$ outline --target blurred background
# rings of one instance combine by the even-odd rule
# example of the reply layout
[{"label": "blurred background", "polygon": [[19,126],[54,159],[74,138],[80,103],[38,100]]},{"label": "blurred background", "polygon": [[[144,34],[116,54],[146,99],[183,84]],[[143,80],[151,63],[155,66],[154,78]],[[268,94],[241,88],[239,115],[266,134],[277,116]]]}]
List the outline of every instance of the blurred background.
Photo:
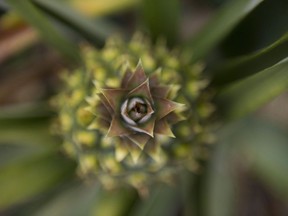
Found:
[{"label": "blurred background", "polygon": [[[26,178],[20,163],[45,150],[36,145],[32,145],[34,150],[24,148],[22,143],[53,142],[58,139],[49,136],[49,118],[46,114],[51,112],[46,102],[60,90],[59,72],[65,68],[75,68],[78,62],[71,60],[73,51],[67,51],[67,57],[57,50],[54,44],[42,35],[28,18],[18,13],[4,0],[0,0],[0,215],[64,215],[82,215],[80,209],[85,209],[85,203],[89,189],[79,185],[73,176],[74,164],[67,163],[67,173],[57,174],[57,180],[49,182],[49,187],[44,186],[34,190],[29,179],[38,178],[39,170],[29,173],[30,177]],[[232,122],[225,122],[217,134],[219,138],[216,144],[212,146],[208,161],[203,161],[201,172],[189,175],[191,179],[186,189],[189,193],[185,199],[185,206],[177,204],[176,195],[179,188],[168,189],[164,185],[157,196],[152,192],[152,198],[143,201],[136,195],[127,195],[128,204],[119,204],[113,199],[114,195],[104,195],[101,206],[102,212],[93,215],[147,215],[170,216],[190,215],[200,216],[204,215],[223,216],[227,215],[250,216],[288,216],[288,93],[285,92],[248,116]],[[100,49],[103,45],[106,37],[116,33],[129,37],[136,31],[143,31],[154,39],[160,36],[165,36],[170,47],[179,47],[182,42],[189,39],[203,28],[224,5],[233,0],[210,0],[148,1],[144,4],[139,0],[58,0],[61,4],[66,5],[76,13],[91,20],[97,27],[98,40],[82,34],[82,29],[66,21],[53,12],[53,7],[43,7],[40,1],[35,1],[37,6],[46,12],[49,21],[74,44],[91,43]],[[205,58],[208,69],[227,59],[257,51],[271,44],[288,31],[288,0],[265,0],[242,20]],[[160,12],[155,4],[159,4],[163,7],[178,8],[172,13]],[[114,210],[119,213],[104,212],[109,208],[122,208],[118,206],[128,206],[125,210]],[[54,165],[43,170],[43,179],[53,169]],[[74,191],[66,191],[67,186],[77,184]],[[76,213],[71,206],[73,202],[78,203]],[[61,163],[63,155],[55,157],[55,161]],[[163,14],[163,19],[156,19],[158,12]],[[57,149],[58,143],[45,148]],[[55,191],[59,191],[65,195],[55,195]],[[79,198],[82,194],[84,198],[81,205]],[[179,35],[174,34],[175,29],[179,29]],[[72,183],[66,184],[73,177]],[[32,17],[36,22],[38,17]],[[35,164],[32,159],[29,163]],[[286,43],[286,55],[288,48]]]}]

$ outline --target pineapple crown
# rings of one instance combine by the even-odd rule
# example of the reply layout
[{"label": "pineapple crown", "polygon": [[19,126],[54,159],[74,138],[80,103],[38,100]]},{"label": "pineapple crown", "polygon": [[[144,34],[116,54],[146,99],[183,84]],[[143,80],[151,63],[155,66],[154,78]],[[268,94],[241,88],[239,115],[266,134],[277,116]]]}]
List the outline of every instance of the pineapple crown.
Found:
[{"label": "pineapple crown", "polygon": [[180,170],[187,168],[191,170],[197,169],[196,155],[201,142],[209,137],[204,123],[213,110],[209,95],[202,90],[207,84],[207,80],[203,79],[201,74],[202,68],[201,64],[189,65],[185,62],[185,57],[167,49],[163,42],[153,45],[141,35],[137,34],[127,43],[117,37],[109,39],[102,50],[96,50],[88,46],[83,47],[83,58],[85,65],[71,72],[63,73],[62,77],[66,86],[57,97],[57,104],[59,111],[59,130],[64,139],[63,146],[67,154],[79,161],[79,175],[88,177],[97,178],[107,188],[113,188],[122,185],[122,183],[131,185],[139,189],[157,181],[171,182]]},{"label": "pineapple crown", "polygon": [[86,99],[89,105],[86,109],[95,115],[95,118],[87,129],[99,129],[104,132],[106,137],[117,139],[115,149],[117,161],[121,161],[129,154],[131,155],[134,163],[136,164],[143,150],[154,160],[159,160],[155,151],[160,145],[157,141],[157,136],[160,135],[176,138],[171,130],[171,125],[183,119],[180,113],[185,110],[185,105],[171,101],[176,94],[177,88],[173,85],[165,85],[161,84],[161,69],[156,70],[150,77],[146,76],[143,66],[140,60],[134,72],[129,68],[127,68],[121,80],[119,87],[115,88],[109,86],[99,87],[96,81],[95,85],[98,93]]}]

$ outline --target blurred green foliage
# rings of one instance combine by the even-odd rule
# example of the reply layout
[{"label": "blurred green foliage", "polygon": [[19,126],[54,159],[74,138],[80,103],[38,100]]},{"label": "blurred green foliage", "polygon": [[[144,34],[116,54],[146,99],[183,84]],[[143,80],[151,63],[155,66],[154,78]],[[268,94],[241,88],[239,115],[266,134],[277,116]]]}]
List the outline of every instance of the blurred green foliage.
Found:
[{"label": "blurred green foliage", "polygon": [[[39,0],[6,0],[4,5],[0,0],[2,11],[7,10],[6,5],[10,6],[11,11],[17,11],[20,17],[17,21],[9,21],[9,32],[19,31],[19,20],[27,28],[36,30],[41,38],[60,54],[60,65],[64,62],[70,66],[81,65],[78,44],[88,41],[96,47],[101,47],[108,36],[118,33],[130,37],[132,32],[139,30],[146,32],[154,41],[159,37],[166,39],[169,45],[187,53],[187,60],[193,62],[207,60],[206,73],[212,81],[210,87],[216,94],[215,103],[218,108],[218,128],[215,132],[217,143],[207,147],[210,151],[209,159],[200,161],[201,167],[199,173],[193,174],[184,173],[175,185],[153,185],[148,197],[142,199],[132,188],[124,188],[114,191],[105,191],[95,181],[81,182],[76,172],[76,163],[61,153],[59,138],[51,135],[51,121],[55,116],[45,103],[36,100],[29,104],[18,104],[0,109],[0,214],[11,216],[40,215],[83,216],[87,215],[106,216],[147,215],[151,216],[168,215],[222,216],[241,215],[262,215],[263,210],[273,215],[287,215],[288,181],[288,162],[287,129],[282,125],[264,120],[256,111],[272,99],[286,91],[288,82],[287,14],[287,0],[236,0],[184,1],[145,0],[141,1],[123,0],[95,1],[69,0],[65,1]],[[185,27],[190,29],[189,14],[192,7],[202,7],[210,9],[213,4],[213,14],[208,21],[196,34],[184,36],[189,39],[184,41],[182,36],[183,22],[189,20]],[[263,202],[257,203],[257,190],[252,197],[247,197],[243,191],[248,187],[243,179],[253,177],[257,185],[264,185],[262,190],[275,204],[275,208],[267,205]],[[25,53],[15,53],[16,57],[0,63],[0,67],[7,68],[5,64],[21,68],[21,61],[25,61]],[[13,78],[14,74],[0,69],[0,92],[8,76]],[[0,53],[5,53],[2,44],[13,37],[6,37],[0,25]],[[44,85],[51,77],[43,79],[40,85]],[[275,106],[275,113],[282,107]],[[33,49],[26,48],[26,53]],[[245,207],[245,202],[252,202]]]}]

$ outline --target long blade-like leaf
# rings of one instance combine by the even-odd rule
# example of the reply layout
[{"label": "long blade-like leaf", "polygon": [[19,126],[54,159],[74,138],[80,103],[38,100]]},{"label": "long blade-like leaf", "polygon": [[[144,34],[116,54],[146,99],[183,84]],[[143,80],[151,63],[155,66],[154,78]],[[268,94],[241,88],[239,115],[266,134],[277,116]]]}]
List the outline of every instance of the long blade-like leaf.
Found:
[{"label": "long blade-like leaf", "polygon": [[35,118],[35,119],[51,117],[52,116],[52,112],[51,108],[48,103],[49,102],[40,102],[36,103],[32,102],[34,103],[23,103],[19,105],[9,105],[0,107],[0,121],[3,122],[4,120],[21,119],[30,119]]},{"label": "long blade-like leaf", "polygon": [[135,202],[137,195],[136,190],[135,190],[131,188],[123,188],[112,191],[108,191],[104,189],[100,190],[98,194],[98,196],[94,202],[94,204],[91,215],[103,216],[110,215],[108,216],[113,216],[130,215],[129,213],[131,212],[131,208]]},{"label": "long blade-like leaf", "polygon": [[32,0],[39,8],[47,12],[77,31],[88,40],[98,45],[104,43],[106,38],[116,32],[120,32],[118,28],[110,23],[98,20],[97,21],[93,21],[74,10],[67,5],[58,1],[54,0]]},{"label": "long blade-like leaf", "polygon": [[0,108],[0,144],[8,144],[10,143],[19,145],[40,146],[46,149],[50,149],[59,146],[59,140],[51,135],[51,121],[52,113],[49,106],[46,102],[41,103],[29,103],[18,105],[14,105],[4,106]]},{"label": "long blade-like leaf", "polygon": [[31,104],[11,105],[0,108],[0,167],[13,162],[13,163],[33,156],[46,154],[49,152],[55,152],[59,150],[60,140],[56,136],[52,136],[50,132],[51,124],[51,111],[46,103],[29,103]]},{"label": "long blade-like leaf", "polygon": [[180,198],[180,194],[178,190],[178,188],[164,185],[155,185],[155,188],[153,189],[149,199],[143,201],[138,203],[138,204],[134,210],[131,215],[136,216],[157,216],[162,215],[169,216],[176,215],[177,213],[177,209],[179,206]]},{"label": "long blade-like leaf", "polygon": [[236,58],[223,63],[219,67],[212,71],[214,76],[211,85],[216,86],[222,86],[234,81],[248,76],[258,72],[278,62],[282,59],[288,56],[288,33],[287,33],[271,45],[255,53],[245,56]]},{"label": "long blade-like leaf", "polygon": [[26,20],[38,30],[43,39],[47,41],[51,45],[67,57],[76,62],[80,62],[80,58],[78,48],[71,42],[60,33],[49,21],[31,2],[27,0],[23,1],[15,0],[7,0],[7,3],[14,9]]},{"label": "long blade-like leaf", "polygon": [[219,110],[225,119],[230,119],[237,118],[245,115],[255,110],[270,100],[274,97],[280,94],[288,89],[288,59],[286,59],[277,64],[254,75],[244,80],[238,82],[227,87],[220,92],[216,100],[218,104]]},{"label": "long blade-like leaf", "polygon": [[0,208],[6,208],[12,205],[25,201],[28,199],[47,191],[72,177],[74,175],[75,163],[64,158],[63,156],[49,153],[45,156],[37,157],[30,158],[20,163],[14,163],[8,166],[0,167],[0,189],[1,193],[0,200]]},{"label": "long blade-like leaf", "polygon": [[[288,140],[287,131],[282,129],[275,125],[271,124],[271,122],[261,120],[261,121],[250,120],[244,127],[241,134],[237,133],[239,142],[239,151],[243,153],[244,158],[246,158],[249,165],[249,169],[262,180],[262,181],[267,188],[273,189],[277,196],[283,196],[286,200],[288,197],[288,165],[287,167],[288,161],[287,155],[288,153],[288,146],[287,144]],[[243,142],[243,137],[245,138]]]},{"label": "long blade-like leaf", "polygon": [[[287,143],[288,141],[287,132],[271,125],[271,122],[267,122],[251,118],[245,118],[227,125],[218,132],[218,143],[213,156],[209,162],[207,178],[205,180],[203,191],[204,197],[205,215],[210,216],[214,216],[218,215],[225,216],[230,216],[239,213],[239,199],[243,200],[248,199],[244,204],[251,201],[251,197],[243,197],[242,189],[245,188],[245,180],[243,183],[243,178],[246,179],[248,174],[253,176],[253,179],[262,180],[261,185],[266,185],[270,192],[277,192],[272,195],[283,195],[286,199],[288,196],[288,178],[287,161],[288,148]],[[245,194],[249,196],[252,194]]]},{"label": "long blade-like leaf", "polygon": [[210,50],[216,46],[240,21],[264,0],[233,0],[235,1],[230,1],[219,11],[203,29],[186,43],[185,42],[184,47],[189,55],[190,53],[190,59],[192,63],[206,56]]},{"label": "long blade-like leaf", "polygon": [[37,122],[34,118],[32,121],[22,120],[18,120],[18,122],[13,119],[10,123],[6,120],[0,123],[0,167],[5,166],[12,163],[16,163],[26,158],[37,156],[44,155],[50,152],[55,152],[59,151],[61,141],[56,137],[51,135],[49,130],[50,122],[41,120]]},{"label": "long blade-like leaf", "polygon": [[271,189],[273,189],[276,194],[283,196],[286,200],[288,197],[288,166],[287,168],[288,160],[287,156],[288,152],[288,144],[287,146],[288,139],[286,130],[282,130],[266,122],[250,122],[250,127],[246,127],[246,134],[240,134],[246,139],[243,139],[239,146],[242,151],[247,159],[248,166],[262,181],[266,185]]},{"label": "long blade-like leaf", "polygon": [[236,179],[234,174],[233,176],[233,170],[235,169],[231,160],[231,145],[235,143],[230,141],[227,133],[224,140],[222,133],[218,142],[219,142],[209,163],[208,166],[206,177],[204,180],[204,183],[202,187],[203,198],[204,199],[200,201],[204,201],[203,206],[206,206],[203,210],[207,216],[228,216],[233,215],[233,209],[235,209],[235,183]]},{"label": "long blade-like leaf", "polygon": [[68,215],[71,216],[86,215],[90,215],[91,209],[95,204],[95,200],[99,195],[99,185],[94,183],[84,184],[81,182],[76,182],[60,194],[59,194],[53,199],[46,203],[41,208],[36,211],[33,215],[38,216],[51,216],[49,215],[58,216]]},{"label": "long blade-like leaf", "polygon": [[167,39],[168,44],[172,45],[177,39],[179,31],[180,11],[180,5],[178,0],[143,0],[143,12],[144,20],[146,25],[150,31],[153,38],[155,39],[160,36]]}]

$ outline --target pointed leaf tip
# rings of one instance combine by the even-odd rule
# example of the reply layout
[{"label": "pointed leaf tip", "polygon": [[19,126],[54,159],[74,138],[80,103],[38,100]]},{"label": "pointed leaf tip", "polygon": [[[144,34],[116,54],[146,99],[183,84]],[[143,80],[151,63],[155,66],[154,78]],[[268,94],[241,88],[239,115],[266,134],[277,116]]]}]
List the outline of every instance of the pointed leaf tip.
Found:
[{"label": "pointed leaf tip", "polygon": [[157,122],[155,126],[154,132],[157,134],[159,134],[171,137],[171,138],[175,138],[175,136],[172,131],[169,124],[168,124],[166,119],[164,118],[158,121]]},{"label": "pointed leaf tip", "polygon": [[115,147],[115,156],[117,161],[120,162],[123,160],[124,160],[124,159],[129,153],[128,148],[123,145],[119,145]]},{"label": "pointed leaf tip", "polygon": [[134,135],[130,135],[126,137],[131,140],[133,142],[142,150],[143,150],[146,144],[151,138],[149,135],[143,134],[132,134]]},{"label": "pointed leaf tip", "polygon": [[179,103],[166,99],[160,98],[155,98],[155,100],[157,107],[157,118],[160,119],[166,116],[170,113],[176,110],[176,109],[181,110],[185,110],[187,105]]},{"label": "pointed leaf tip", "polygon": [[106,137],[111,137],[127,135],[131,134],[131,130],[130,130],[123,125],[122,125],[120,121],[121,121],[119,117],[114,116],[111,122],[110,126],[106,135]]},{"label": "pointed leaf tip", "polygon": [[134,129],[134,131],[146,134],[153,138],[154,138],[154,133],[155,119],[153,119],[151,118],[147,123],[142,126],[130,126],[133,131]]},{"label": "pointed leaf tip", "polygon": [[144,98],[147,98],[151,101],[149,102],[153,101],[153,100],[150,90],[149,82],[149,78],[146,79],[146,80],[129,92],[129,96],[133,96],[134,95],[139,97],[140,96]]},{"label": "pointed leaf tip", "polygon": [[137,65],[135,70],[133,74],[128,81],[127,86],[130,88],[134,88],[142,84],[147,78],[146,74],[145,73],[144,69],[140,60],[139,59],[138,65]]},{"label": "pointed leaf tip", "polygon": [[110,105],[113,110],[115,111],[120,106],[120,102],[124,95],[126,95],[128,92],[128,90],[122,89],[101,89],[101,92],[104,96]]},{"label": "pointed leaf tip", "polygon": [[128,146],[129,152],[131,157],[134,164],[138,164],[137,163],[142,153],[142,150],[136,145],[131,141],[127,139],[128,144],[129,142]]},{"label": "pointed leaf tip", "polygon": [[151,139],[146,145],[144,150],[153,160],[157,162],[161,162],[161,161],[165,160],[164,156],[165,155],[161,154],[161,147],[155,143],[155,140]]}]

